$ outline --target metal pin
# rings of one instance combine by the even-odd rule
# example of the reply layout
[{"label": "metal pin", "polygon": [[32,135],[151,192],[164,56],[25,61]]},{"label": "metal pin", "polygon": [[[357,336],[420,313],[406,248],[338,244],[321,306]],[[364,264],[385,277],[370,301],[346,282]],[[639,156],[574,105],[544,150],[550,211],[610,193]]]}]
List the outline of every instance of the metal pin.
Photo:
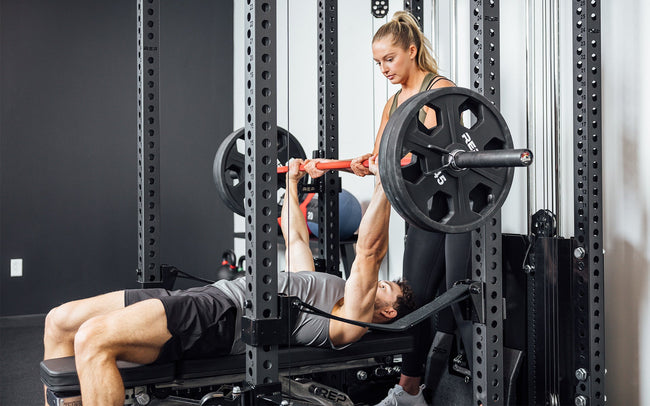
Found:
[{"label": "metal pin", "polygon": [[141,393],[136,393],[135,396],[136,402],[140,405],[146,405],[150,403],[150,396],[145,392],[139,392]]},{"label": "metal pin", "polygon": [[574,250],[574,257],[577,259],[582,259],[585,257],[586,253],[585,249],[583,247],[579,247]]}]

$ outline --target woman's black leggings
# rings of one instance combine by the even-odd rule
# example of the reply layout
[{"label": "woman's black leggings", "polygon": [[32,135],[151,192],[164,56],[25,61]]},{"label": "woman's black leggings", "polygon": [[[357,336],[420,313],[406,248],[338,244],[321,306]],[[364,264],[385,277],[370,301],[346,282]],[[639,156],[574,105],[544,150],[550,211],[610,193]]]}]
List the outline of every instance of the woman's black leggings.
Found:
[{"label": "woman's black leggings", "polygon": [[[413,289],[416,305],[419,307],[433,300],[440,290],[442,284],[448,288],[456,281],[467,279],[470,274],[471,258],[471,233],[455,234],[448,234],[425,231],[410,225],[406,237],[403,264],[403,278],[407,280]],[[415,326],[415,350],[411,353],[403,354],[402,373],[407,376],[418,377],[423,375],[424,365],[433,336],[433,317]],[[438,314],[437,330],[448,333],[453,333],[456,326],[451,308],[446,308]],[[461,334],[465,343],[471,343],[471,325],[462,327]]]}]

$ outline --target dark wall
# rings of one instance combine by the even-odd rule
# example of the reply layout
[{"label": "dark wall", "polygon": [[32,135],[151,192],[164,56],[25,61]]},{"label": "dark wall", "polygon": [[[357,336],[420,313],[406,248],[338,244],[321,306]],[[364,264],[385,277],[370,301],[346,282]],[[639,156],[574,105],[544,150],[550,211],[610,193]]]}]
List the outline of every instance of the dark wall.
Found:
[{"label": "dark wall", "polygon": [[[64,301],[137,285],[135,271],[137,264],[137,75],[136,0],[91,1],[73,0],[0,0],[0,316],[42,313]],[[232,129],[232,2],[201,0],[167,0],[161,4],[160,86],[161,114],[161,260],[202,277],[212,277],[223,250],[232,246],[232,215],[217,198],[212,179],[212,160],[218,144]],[[10,278],[10,258],[24,258],[23,277]]]}]

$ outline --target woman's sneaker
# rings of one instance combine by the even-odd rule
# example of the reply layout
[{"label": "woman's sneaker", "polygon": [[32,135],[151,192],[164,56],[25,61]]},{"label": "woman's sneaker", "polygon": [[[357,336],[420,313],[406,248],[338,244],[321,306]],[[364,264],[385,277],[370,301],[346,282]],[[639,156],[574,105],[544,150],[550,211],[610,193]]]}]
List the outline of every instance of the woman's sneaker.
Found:
[{"label": "woman's sneaker", "polygon": [[376,406],[428,406],[423,396],[422,391],[426,385],[421,385],[419,391],[417,395],[412,395],[408,393],[397,383],[393,388],[390,389],[387,396],[380,402]]}]

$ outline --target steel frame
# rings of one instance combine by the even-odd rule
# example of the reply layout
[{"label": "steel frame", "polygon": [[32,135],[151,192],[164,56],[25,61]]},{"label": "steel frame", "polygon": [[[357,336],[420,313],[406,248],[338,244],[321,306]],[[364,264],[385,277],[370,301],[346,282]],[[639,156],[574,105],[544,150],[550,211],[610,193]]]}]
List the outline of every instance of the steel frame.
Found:
[{"label": "steel frame", "polygon": [[575,236],[574,243],[573,295],[576,333],[573,352],[575,368],[575,405],[602,405],[606,403],[605,392],[604,292],[603,224],[602,219],[602,172],[601,138],[602,134],[601,101],[601,67],[600,0],[573,0],[573,44],[574,78],[573,82],[574,130],[574,194],[575,198],[574,219]]},{"label": "steel frame", "polygon": [[[244,317],[250,323],[263,327],[266,322],[277,320],[277,207],[276,200],[277,180],[276,175],[277,147],[276,86],[276,0],[250,1],[247,15],[247,99],[245,137],[246,190],[245,194],[246,254],[247,304]],[[160,138],[158,85],[159,81],[159,0],[137,0],[138,41],[138,235],[139,249],[137,278],[143,287],[159,286],[163,283],[158,255],[160,220],[159,166]],[[256,392],[277,397],[278,373],[277,345],[247,345],[246,381]]]},{"label": "steel frame", "polygon": [[[601,153],[600,3],[596,0],[574,0],[573,27],[574,49],[574,137],[575,235],[572,248],[574,254],[572,279],[573,309],[576,332],[574,340],[575,403],[583,405],[604,405],[604,294]],[[276,241],[277,229],[275,196],[276,128],[276,0],[249,0],[247,39],[246,180],[246,243],[247,265],[246,276],[249,287],[245,317],[260,324],[277,318]],[[159,21],[159,0],[137,0],[138,58],[138,257],[137,279],[145,288],[162,284],[158,251],[160,231]],[[474,323],[473,360],[474,401],[483,405],[499,405],[504,403],[503,354],[503,307],[501,256],[501,221],[498,213],[482,227],[472,232],[472,279],[483,283],[486,324]],[[337,0],[320,0],[318,4],[319,43],[319,148],[326,158],[338,159],[338,127]],[[498,107],[500,102],[499,71],[499,0],[470,0],[471,85]],[[324,209],[318,218],[321,235],[319,241],[320,253],[326,260],[328,273],[339,273],[338,202],[340,179],[336,172],[326,174],[320,205]],[[277,345],[247,346],[246,382],[257,387],[278,383]],[[422,23],[422,1],[407,1],[403,5]]]},{"label": "steel frame", "polygon": [[[319,114],[318,135],[318,148],[323,157],[329,159],[338,159],[338,54],[338,0],[318,0],[318,110]],[[322,189],[318,196],[319,215],[318,219],[319,229],[318,246],[320,258],[325,259],[325,271],[330,274],[341,276],[339,268],[340,260],[339,214],[339,193],[341,189],[341,180],[337,171],[328,171],[323,177]]]},{"label": "steel frame", "polygon": [[[503,332],[504,308],[502,266],[501,214],[500,211],[481,227],[472,232],[472,280],[483,282],[483,295],[485,306],[485,323],[474,322],[472,371],[473,377],[473,398],[477,405],[505,405],[504,389]],[[470,5],[470,58],[472,69],[470,82],[476,92],[481,93],[498,108],[500,103],[499,23],[499,0],[471,0]]]},{"label": "steel frame", "polygon": [[160,159],[159,88],[159,0],[137,0],[138,73],[138,131],[138,257],[137,280],[143,287],[159,286],[162,282],[158,252],[160,231]]},{"label": "steel frame", "polygon": [[[277,155],[277,139],[276,26],[276,0],[249,0],[246,16],[246,86],[245,155],[246,175],[245,203],[246,277],[247,287],[244,320],[263,328],[266,323],[272,323],[278,318],[277,277],[277,179],[276,175]],[[270,390],[265,394],[280,397],[277,388],[279,384],[277,344],[256,345],[246,344],[246,381],[249,386],[258,390],[268,384]]]},{"label": "steel frame", "polygon": [[415,17],[419,24],[422,31],[424,28],[424,11],[423,0],[404,0],[404,10],[408,11]]}]

